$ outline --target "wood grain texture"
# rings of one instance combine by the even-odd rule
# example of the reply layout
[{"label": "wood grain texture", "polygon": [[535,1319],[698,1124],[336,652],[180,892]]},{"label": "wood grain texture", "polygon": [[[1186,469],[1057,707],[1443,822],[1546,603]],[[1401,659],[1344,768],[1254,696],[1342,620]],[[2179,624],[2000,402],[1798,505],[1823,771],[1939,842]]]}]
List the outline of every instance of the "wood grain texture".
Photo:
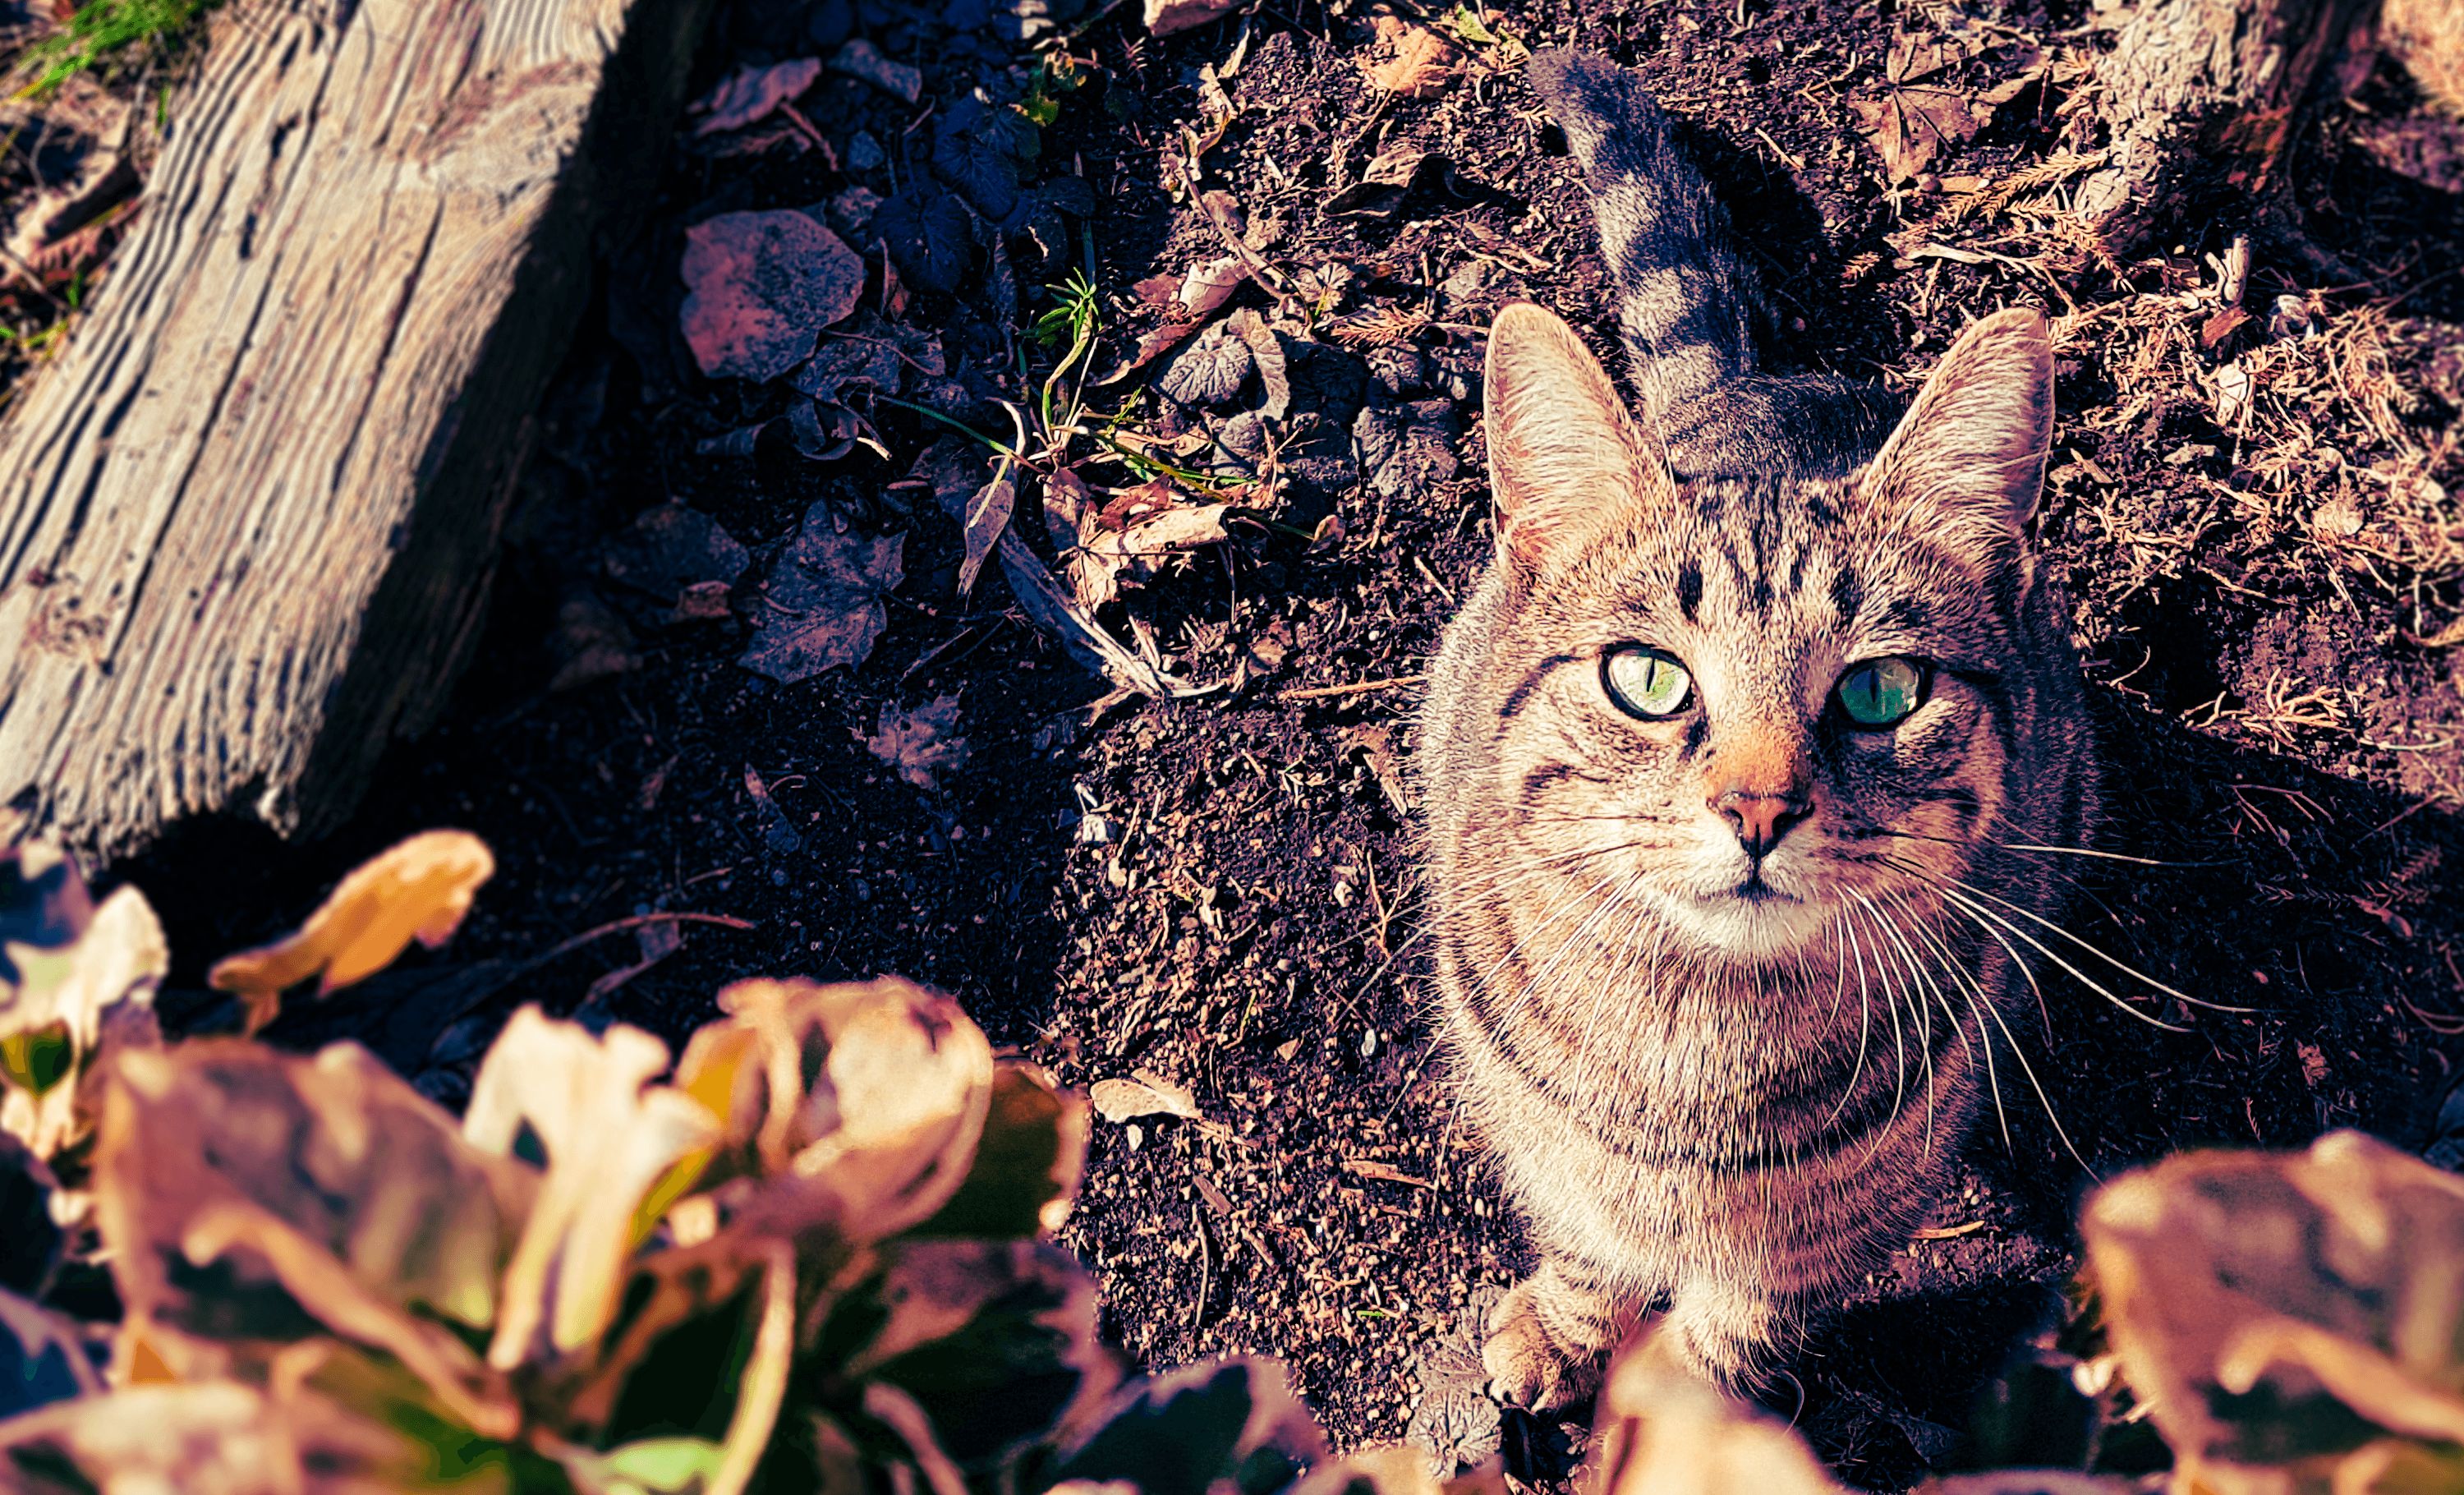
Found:
[{"label": "wood grain texture", "polygon": [[710,0],[287,0],[230,7],[217,17],[202,73],[171,107],[172,134],[147,187],[143,218],[61,358],[36,373],[0,434],[0,841],[15,821],[102,854],[124,850],[181,815],[231,807],[289,832],[328,826],[354,803],[385,743],[430,722],[477,633],[502,520],[541,394],[588,296],[593,230],[650,189]]},{"label": "wood grain texture", "polygon": [[2141,0],[2118,30],[2114,49],[2099,61],[2100,108],[2112,129],[2113,165],[2081,183],[2077,208],[2113,253],[2128,253],[2156,233],[2178,228],[2195,192],[2228,191],[2267,208],[2282,183],[2280,160],[2355,40],[2366,37],[2380,0]]}]

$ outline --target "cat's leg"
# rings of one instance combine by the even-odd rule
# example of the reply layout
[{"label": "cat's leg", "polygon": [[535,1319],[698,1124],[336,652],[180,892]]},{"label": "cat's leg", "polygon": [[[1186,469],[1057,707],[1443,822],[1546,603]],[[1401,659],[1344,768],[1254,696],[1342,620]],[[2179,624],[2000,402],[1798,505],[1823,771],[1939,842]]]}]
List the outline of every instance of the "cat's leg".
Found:
[{"label": "cat's leg", "polygon": [[1596,1391],[1603,1358],[1635,1324],[1643,1305],[1611,1286],[1603,1273],[1569,1258],[1551,1258],[1499,1302],[1490,1313],[1482,1356],[1493,1395],[1507,1405],[1543,1411],[1581,1401]]},{"label": "cat's leg", "polygon": [[1769,1365],[1782,1341],[1794,1333],[1797,1313],[1753,1285],[1719,1277],[1693,1277],[1679,1283],[1656,1335],[1656,1344],[1684,1370],[1734,1394],[1750,1391],[1757,1373]]}]

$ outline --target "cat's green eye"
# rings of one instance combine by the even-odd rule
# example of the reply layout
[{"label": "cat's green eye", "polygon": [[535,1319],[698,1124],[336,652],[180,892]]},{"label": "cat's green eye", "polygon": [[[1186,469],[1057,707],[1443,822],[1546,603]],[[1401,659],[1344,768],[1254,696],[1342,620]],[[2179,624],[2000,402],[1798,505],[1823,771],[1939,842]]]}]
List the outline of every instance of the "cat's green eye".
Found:
[{"label": "cat's green eye", "polygon": [[1630,715],[1646,720],[1670,717],[1685,707],[1691,697],[1691,676],[1673,655],[1639,645],[1622,645],[1602,656],[1603,686],[1617,707]]},{"label": "cat's green eye", "polygon": [[1923,703],[1926,682],[1925,667],[1905,657],[1894,656],[1856,664],[1841,675],[1835,692],[1842,712],[1857,727],[1879,730],[1893,727],[1905,719]]}]

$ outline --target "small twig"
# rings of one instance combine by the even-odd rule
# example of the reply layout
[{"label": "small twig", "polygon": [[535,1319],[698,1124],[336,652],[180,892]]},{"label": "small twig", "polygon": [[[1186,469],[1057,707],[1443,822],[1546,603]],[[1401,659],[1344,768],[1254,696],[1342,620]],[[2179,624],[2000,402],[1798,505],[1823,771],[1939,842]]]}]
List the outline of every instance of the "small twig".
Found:
[{"label": "small twig", "polygon": [[1280,283],[1281,275],[1212,209],[1196,188],[1177,153],[1166,151],[1163,160],[1173,174],[1176,184],[1241,263],[1245,274],[1275,299],[1279,311],[1290,316],[1292,309],[1292,297]]},{"label": "small twig", "polygon": [[734,916],[692,912],[654,912],[611,921],[573,936],[524,963],[524,970],[536,969],[598,939],[643,926],[665,922],[710,924],[747,932],[758,927],[754,922]]},{"label": "small twig", "polygon": [[1280,692],[1278,698],[1285,701],[1345,696],[1401,687],[1417,686],[1425,683],[1425,674],[1408,674],[1339,685],[1296,688]]}]

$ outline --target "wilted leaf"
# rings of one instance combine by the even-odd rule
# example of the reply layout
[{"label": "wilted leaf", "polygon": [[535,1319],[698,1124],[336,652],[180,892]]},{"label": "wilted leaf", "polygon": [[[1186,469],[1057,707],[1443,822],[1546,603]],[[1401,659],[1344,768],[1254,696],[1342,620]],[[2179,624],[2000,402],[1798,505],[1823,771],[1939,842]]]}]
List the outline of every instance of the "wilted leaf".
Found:
[{"label": "wilted leaf", "polygon": [[633,649],[633,636],[618,613],[592,590],[578,586],[561,603],[550,645],[560,666],[548,684],[550,692],[569,692],[639,668],[642,661]]},{"label": "wilted leaf", "polygon": [[985,1123],[972,1166],[957,1194],[911,1235],[997,1240],[1028,1238],[1056,1231],[1066,1220],[1082,1179],[1090,1111],[1087,1100],[1062,1090],[1042,1068],[1011,1060],[998,1066]]},{"label": "wilted leaf", "polygon": [[1678,1366],[1654,1345],[1648,1331],[1617,1353],[1599,1396],[1589,1487],[1603,1495],[1728,1495],[1749,1490],[1760,1495],[1845,1495],[1793,1429],[1756,1409],[1728,1397]]},{"label": "wilted leaf", "polygon": [[1441,33],[1394,14],[1379,14],[1373,19],[1375,36],[1372,51],[1376,58],[1365,57],[1360,62],[1371,88],[1411,99],[1434,98],[1451,79],[1462,54],[1452,41]]},{"label": "wilted leaf", "polygon": [[893,394],[901,388],[905,365],[895,329],[865,310],[852,318],[844,329],[824,338],[811,360],[796,372],[791,383],[798,390],[821,401],[840,401],[850,388],[863,387]]},{"label": "wilted leaf", "polygon": [[57,850],[28,844],[0,857],[0,1134],[19,1139],[38,1158],[50,1159],[91,1131],[94,1101],[90,1080],[100,1050],[160,1043],[150,1002],[169,965],[164,933],[150,907],[134,887],[120,888],[97,909],[73,864]]},{"label": "wilted leaf", "polygon": [[885,56],[873,43],[864,38],[855,38],[845,43],[831,59],[830,67],[833,72],[857,78],[911,105],[919,99],[922,88],[922,74],[915,66],[896,62]]},{"label": "wilted leaf", "polygon": [[297,933],[283,940],[224,957],[208,974],[210,986],[238,995],[248,1007],[248,1031],[253,1032],[275,1015],[281,993],[312,976],[319,977],[320,997],[357,981],[391,963],[414,939],[429,949],[440,948],[459,927],[480,888],[495,870],[493,854],[477,837],[455,829],[415,834],[352,870]]},{"label": "wilted leaf", "polygon": [[759,1144],[767,1171],[825,1181],[847,1202],[849,1227],[869,1237],[895,1233],[932,1215],[955,1194],[966,1176],[991,1101],[993,1066],[989,1043],[955,1001],[902,980],[885,978],[866,983],[753,980],[737,982],[717,995],[720,1008],[758,1036],[761,1063],[744,1067],[738,1083],[760,1087]]},{"label": "wilted leaf", "polygon": [[1279,339],[1254,308],[1242,308],[1226,319],[1226,327],[1245,343],[1255,360],[1265,397],[1259,412],[1269,420],[1281,421],[1288,411],[1291,395],[1287,361]]},{"label": "wilted leaf", "polygon": [[1065,518],[1073,538],[1065,562],[1080,606],[1091,611],[1116,599],[1121,584],[1141,584],[1153,579],[1168,555],[1224,540],[1227,504],[1182,504],[1169,482],[1159,479],[1117,495],[1098,508],[1083,508]]},{"label": "wilted leaf", "polygon": [[122,1354],[135,1335],[189,1377],[268,1354],[313,1324],[399,1359],[470,1427],[505,1437],[519,1417],[509,1391],[439,1319],[478,1330],[498,1315],[497,1283],[538,1186],[531,1170],[467,1146],[447,1115],[357,1044],[334,1044],[313,1058],[286,1055],[245,1041],[214,1039],[120,1057],[106,1079],[95,1154],[96,1216],[126,1311]]},{"label": "wilted leaf", "polygon": [[1885,65],[1886,93],[1881,98],[1852,99],[1851,104],[1894,182],[1910,181],[1930,169],[1941,153],[1973,139],[2003,104],[2014,99],[2042,74],[2042,55],[2034,46],[2021,49],[2019,75],[1997,85],[1972,92],[1959,85],[1952,75],[1982,45],[1968,38],[1903,27],[1895,35]]},{"label": "wilted leaf", "polygon": [[1248,345],[1225,322],[1207,328],[1168,363],[1153,387],[1179,405],[1203,407],[1227,406],[1238,398],[1251,369],[1252,358]]},{"label": "wilted leaf", "polygon": [[1144,0],[1143,18],[1149,33],[1157,37],[1173,34],[1204,24],[1239,8],[1233,0]]},{"label": "wilted leaf", "polygon": [[1280,1364],[1263,1358],[1236,1357],[1183,1369],[1132,1386],[1108,1409],[1094,1432],[1065,1455],[1058,1477],[1066,1482],[1125,1482],[1144,1495],[1265,1495],[1287,1485],[1302,1469],[1326,1457],[1324,1440],[1304,1406],[1292,1396]]},{"label": "wilted leaf", "polygon": [[1007,530],[1015,507],[1017,493],[1017,465],[1004,457],[997,462],[992,478],[967,497],[959,517],[964,546],[957,588],[962,599],[971,593],[981,567]]},{"label": "wilted leaf", "polygon": [[[866,428],[853,411],[841,405],[801,400],[792,406],[787,423],[793,443],[802,455],[816,462],[835,461],[848,454],[865,435]],[[869,442],[878,451],[878,443]]]},{"label": "wilted leaf", "polygon": [[511,1471],[500,1462],[440,1464],[436,1449],[407,1432],[343,1408],[330,1398],[292,1384],[265,1391],[234,1380],[129,1386],[105,1396],[59,1403],[0,1424],[0,1462],[11,1495],[370,1495],[374,1491],[434,1488],[439,1478],[454,1475],[459,1495],[512,1495]]},{"label": "wilted leaf", "polygon": [[863,260],[826,227],[800,210],[725,212],[690,227],[680,273],[688,291],[681,311],[682,333],[704,375],[767,381],[783,376],[813,354],[821,330],[849,316],[861,297],[867,275]]},{"label": "wilted leaf", "polygon": [[11,1417],[53,1401],[99,1394],[105,1386],[91,1355],[87,1336],[77,1324],[31,1301],[0,1289],[0,1426]]},{"label": "wilted leaf", "polygon": [[744,668],[789,684],[835,667],[860,665],[888,623],[881,598],[903,581],[903,536],[872,537],[838,530],[829,501],[817,499],[806,511],[796,541],[777,561],[766,583],[756,636],[739,661]]},{"label": "wilted leaf", "polygon": [[938,772],[962,768],[969,751],[965,739],[956,734],[960,703],[957,695],[945,695],[918,706],[913,713],[894,707],[884,707],[878,730],[864,739],[872,756],[894,768],[903,780],[929,793],[936,787]]},{"label": "wilted leaf", "polygon": [[1118,1382],[1118,1369],[1098,1337],[1095,1286],[1072,1257],[1053,1246],[1024,1241],[906,1240],[884,1248],[882,1271],[848,1293],[820,1331],[821,1352],[846,1377],[895,1384],[927,1415],[942,1450],[961,1465],[986,1467],[1031,1438],[1076,1432]]},{"label": "wilted leaf", "polygon": [[477,1151],[508,1157],[540,1152],[547,1173],[506,1270],[489,1359],[502,1370],[595,1342],[614,1315],[628,1256],[657,1217],[643,1220],[645,1197],[684,1159],[715,1150],[720,1139],[720,1117],[684,1092],[649,1083],[670,1066],[667,1046],[646,1032],[620,1025],[600,1036],[526,1005],[516,1013],[477,1071],[463,1133]]},{"label": "wilted leaf", "polygon": [[677,605],[693,588],[717,583],[721,599],[749,564],[749,552],[708,515],[682,503],[669,501],[646,510],[608,542],[601,563],[606,577],[666,605]]},{"label": "wilted leaf", "polygon": [[1334,195],[1327,204],[1325,211],[1338,215],[1381,221],[1397,215],[1423,168],[1434,161],[1442,168],[1442,159],[1409,143],[1391,146],[1368,163],[1358,183]]},{"label": "wilted leaf", "polygon": [[1247,277],[1240,256],[1227,255],[1197,264],[1177,282],[1168,275],[1138,283],[1142,295],[1152,290],[1151,304],[1156,304],[1167,316],[1163,324],[1143,337],[1132,356],[1095,382],[1100,386],[1116,383],[1148,364],[1183,341],[1232,296]]},{"label": "wilted leaf", "polygon": [[[2181,1481],[2223,1495],[2298,1488],[2374,1489],[2452,1488],[2464,1473],[2464,1297],[2456,1291],[2455,1264],[2464,1259],[2464,1180],[2357,1132],[2332,1132],[2301,1154],[2189,1153],[2123,1176],[2093,1195],[2080,1219],[2092,1273],[2126,1379],[2175,1450]],[[2433,1484],[2384,1483],[2397,1471],[2435,1474]]]},{"label": "wilted leaf", "polygon": [[702,116],[693,132],[700,137],[755,124],[808,91],[823,72],[820,59],[801,58],[767,66],[740,67],[691,107],[693,112]]},{"label": "wilted leaf", "polygon": [[946,296],[957,292],[973,264],[974,237],[973,223],[968,209],[954,195],[927,184],[903,190],[880,205],[872,225],[902,275],[915,285]]}]

